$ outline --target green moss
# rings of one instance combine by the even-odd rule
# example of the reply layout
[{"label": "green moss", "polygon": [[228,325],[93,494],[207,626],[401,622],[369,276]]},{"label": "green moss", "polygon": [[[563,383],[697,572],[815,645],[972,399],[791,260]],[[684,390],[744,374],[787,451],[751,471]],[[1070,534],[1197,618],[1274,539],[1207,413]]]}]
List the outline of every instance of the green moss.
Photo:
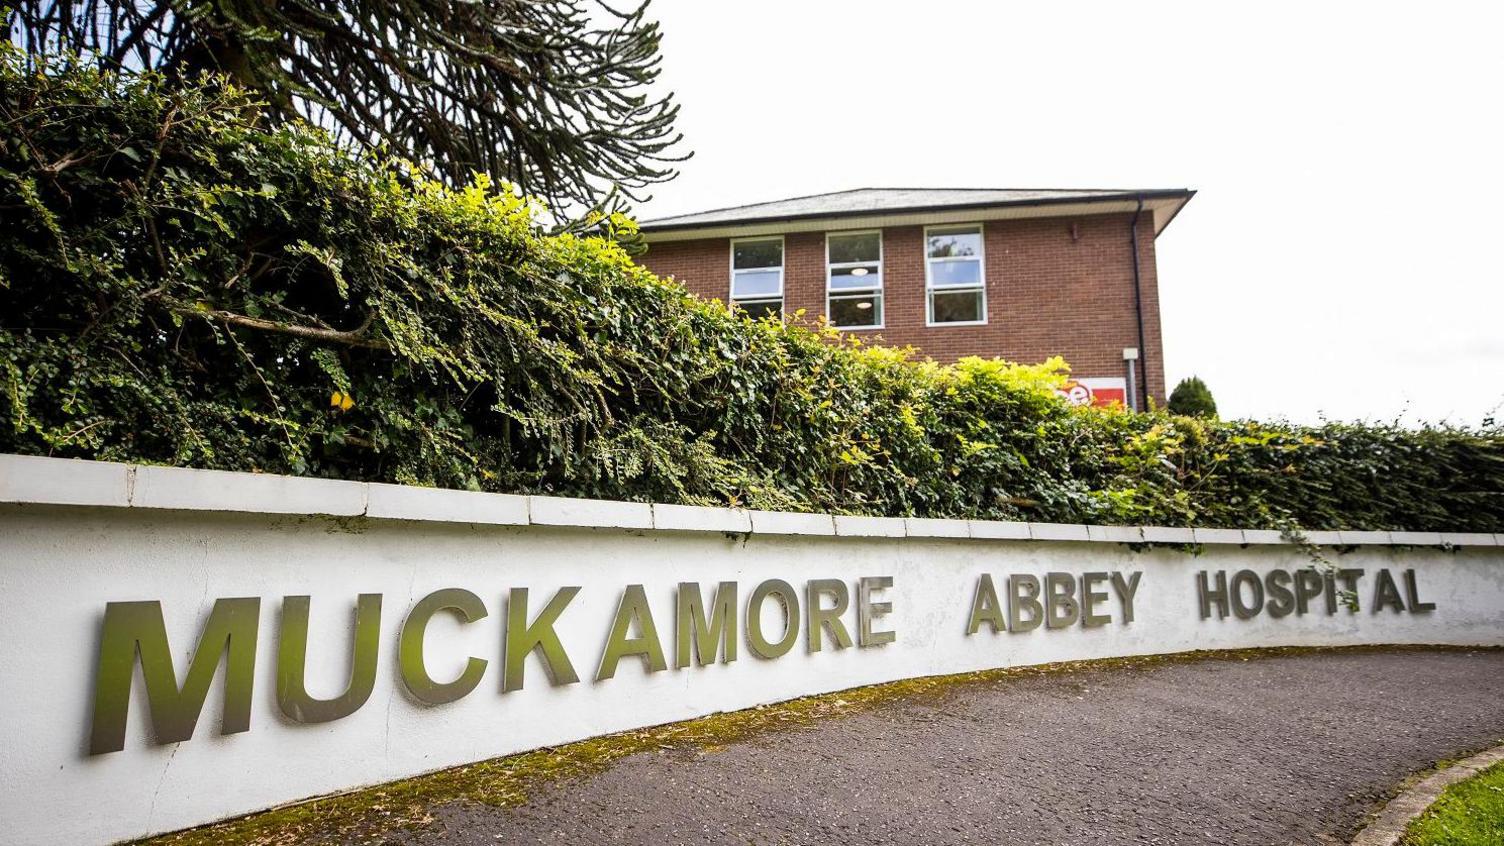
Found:
[{"label": "green moss", "polygon": [[1402,843],[1406,846],[1497,846],[1504,843],[1504,762],[1488,768],[1465,780],[1447,787],[1433,805],[1409,824]]},{"label": "green moss", "polygon": [[465,801],[505,807],[526,803],[531,792],[550,783],[599,773],[618,760],[635,754],[668,751],[705,754],[766,733],[809,726],[821,720],[868,710],[894,700],[931,700],[961,688],[1002,684],[1018,678],[1104,670],[1150,670],[1169,663],[1209,660],[1234,660],[1403,649],[1435,650],[1449,647],[1388,647],[1327,648],[1285,647],[1262,649],[1203,651],[1059,663],[917,678],[861,687],[596,738],[449,769],[352,792],[321,798],[141,842],[153,846],[276,846],[311,842],[375,838],[390,831],[424,826],[433,820],[429,810],[436,805]]}]

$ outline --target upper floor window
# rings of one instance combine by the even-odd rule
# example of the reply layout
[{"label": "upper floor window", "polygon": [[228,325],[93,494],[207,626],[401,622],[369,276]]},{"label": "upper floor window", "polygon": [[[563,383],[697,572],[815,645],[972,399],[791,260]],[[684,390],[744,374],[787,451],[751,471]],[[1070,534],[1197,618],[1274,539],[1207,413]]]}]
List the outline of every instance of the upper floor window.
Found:
[{"label": "upper floor window", "polygon": [[833,233],[827,235],[827,315],[836,328],[880,328],[883,324],[882,235],[880,231]]},{"label": "upper floor window", "polygon": [[783,311],[784,253],[784,240],[780,237],[739,239],[731,241],[731,302],[745,310],[754,318],[769,315],[781,315]]},{"label": "upper floor window", "polygon": [[928,324],[980,324],[986,322],[986,305],[982,231],[981,225],[929,227],[925,231],[926,250],[927,316]]}]

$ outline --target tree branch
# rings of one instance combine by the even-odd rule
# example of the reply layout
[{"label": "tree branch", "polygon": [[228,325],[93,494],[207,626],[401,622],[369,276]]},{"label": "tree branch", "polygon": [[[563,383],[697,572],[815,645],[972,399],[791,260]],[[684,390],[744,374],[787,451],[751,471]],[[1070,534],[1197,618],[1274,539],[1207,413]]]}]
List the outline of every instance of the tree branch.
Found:
[{"label": "tree branch", "polygon": [[368,313],[362,324],[354,330],[344,331],[276,322],[216,309],[200,307],[179,303],[168,303],[169,310],[180,315],[204,317],[219,320],[229,325],[315,340],[371,349],[389,349],[387,342],[380,338],[366,337],[366,332],[374,320],[374,313]]}]

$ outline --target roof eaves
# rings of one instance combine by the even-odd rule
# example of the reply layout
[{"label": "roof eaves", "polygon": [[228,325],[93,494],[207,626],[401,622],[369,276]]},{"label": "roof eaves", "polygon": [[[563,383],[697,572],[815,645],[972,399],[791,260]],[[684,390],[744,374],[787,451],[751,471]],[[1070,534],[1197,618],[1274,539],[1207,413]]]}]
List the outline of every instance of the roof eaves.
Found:
[{"label": "roof eaves", "polygon": [[[800,221],[862,216],[915,214],[928,212],[1010,207],[1023,207],[1121,201],[1125,200],[1190,198],[1195,192],[1190,189],[1159,189],[1140,191],[1128,191],[1065,197],[1037,198],[1021,200],[950,204],[933,204],[865,210],[848,210],[813,212],[788,215],[774,215],[682,223],[655,223],[651,221],[640,223],[642,233],[668,232],[764,224],[779,221]],[[699,214],[709,214],[714,212],[708,211]]]},{"label": "roof eaves", "polygon": [[1194,189],[1183,189],[1183,201],[1175,206],[1168,219],[1160,226],[1156,232],[1156,236],[1165,229],[1167,229],[1189,202],[1197,193]]}]

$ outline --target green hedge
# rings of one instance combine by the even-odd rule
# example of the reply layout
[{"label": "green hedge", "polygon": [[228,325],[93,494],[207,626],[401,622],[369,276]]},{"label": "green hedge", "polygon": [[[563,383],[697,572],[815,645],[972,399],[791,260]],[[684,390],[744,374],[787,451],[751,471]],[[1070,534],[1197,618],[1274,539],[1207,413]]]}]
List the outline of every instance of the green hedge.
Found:
[{"label": "green hedge", "polygon": [[[942,367],[800,327],[745,320],[639,268],[610,238],[545,234],[535,221],[539,209],[480,178],[464,189],[447,189],[400,162],[352,155],[307,126],[264,131],[243,95],[213,87],[176,89],[153,77],[114,77],[76,69],[28,76],[8,52],[0,84],[0,450],[503,491],[856,513],[1091,522],[1489,531],[1504,529],[1504,439],[1499,431],[1330,424],[1316,428],[1071,409],[1054,398],[1055,366],[1022,367],[980,358]],[[630,221],[601,220],[604,231],[628,232]]]}]

